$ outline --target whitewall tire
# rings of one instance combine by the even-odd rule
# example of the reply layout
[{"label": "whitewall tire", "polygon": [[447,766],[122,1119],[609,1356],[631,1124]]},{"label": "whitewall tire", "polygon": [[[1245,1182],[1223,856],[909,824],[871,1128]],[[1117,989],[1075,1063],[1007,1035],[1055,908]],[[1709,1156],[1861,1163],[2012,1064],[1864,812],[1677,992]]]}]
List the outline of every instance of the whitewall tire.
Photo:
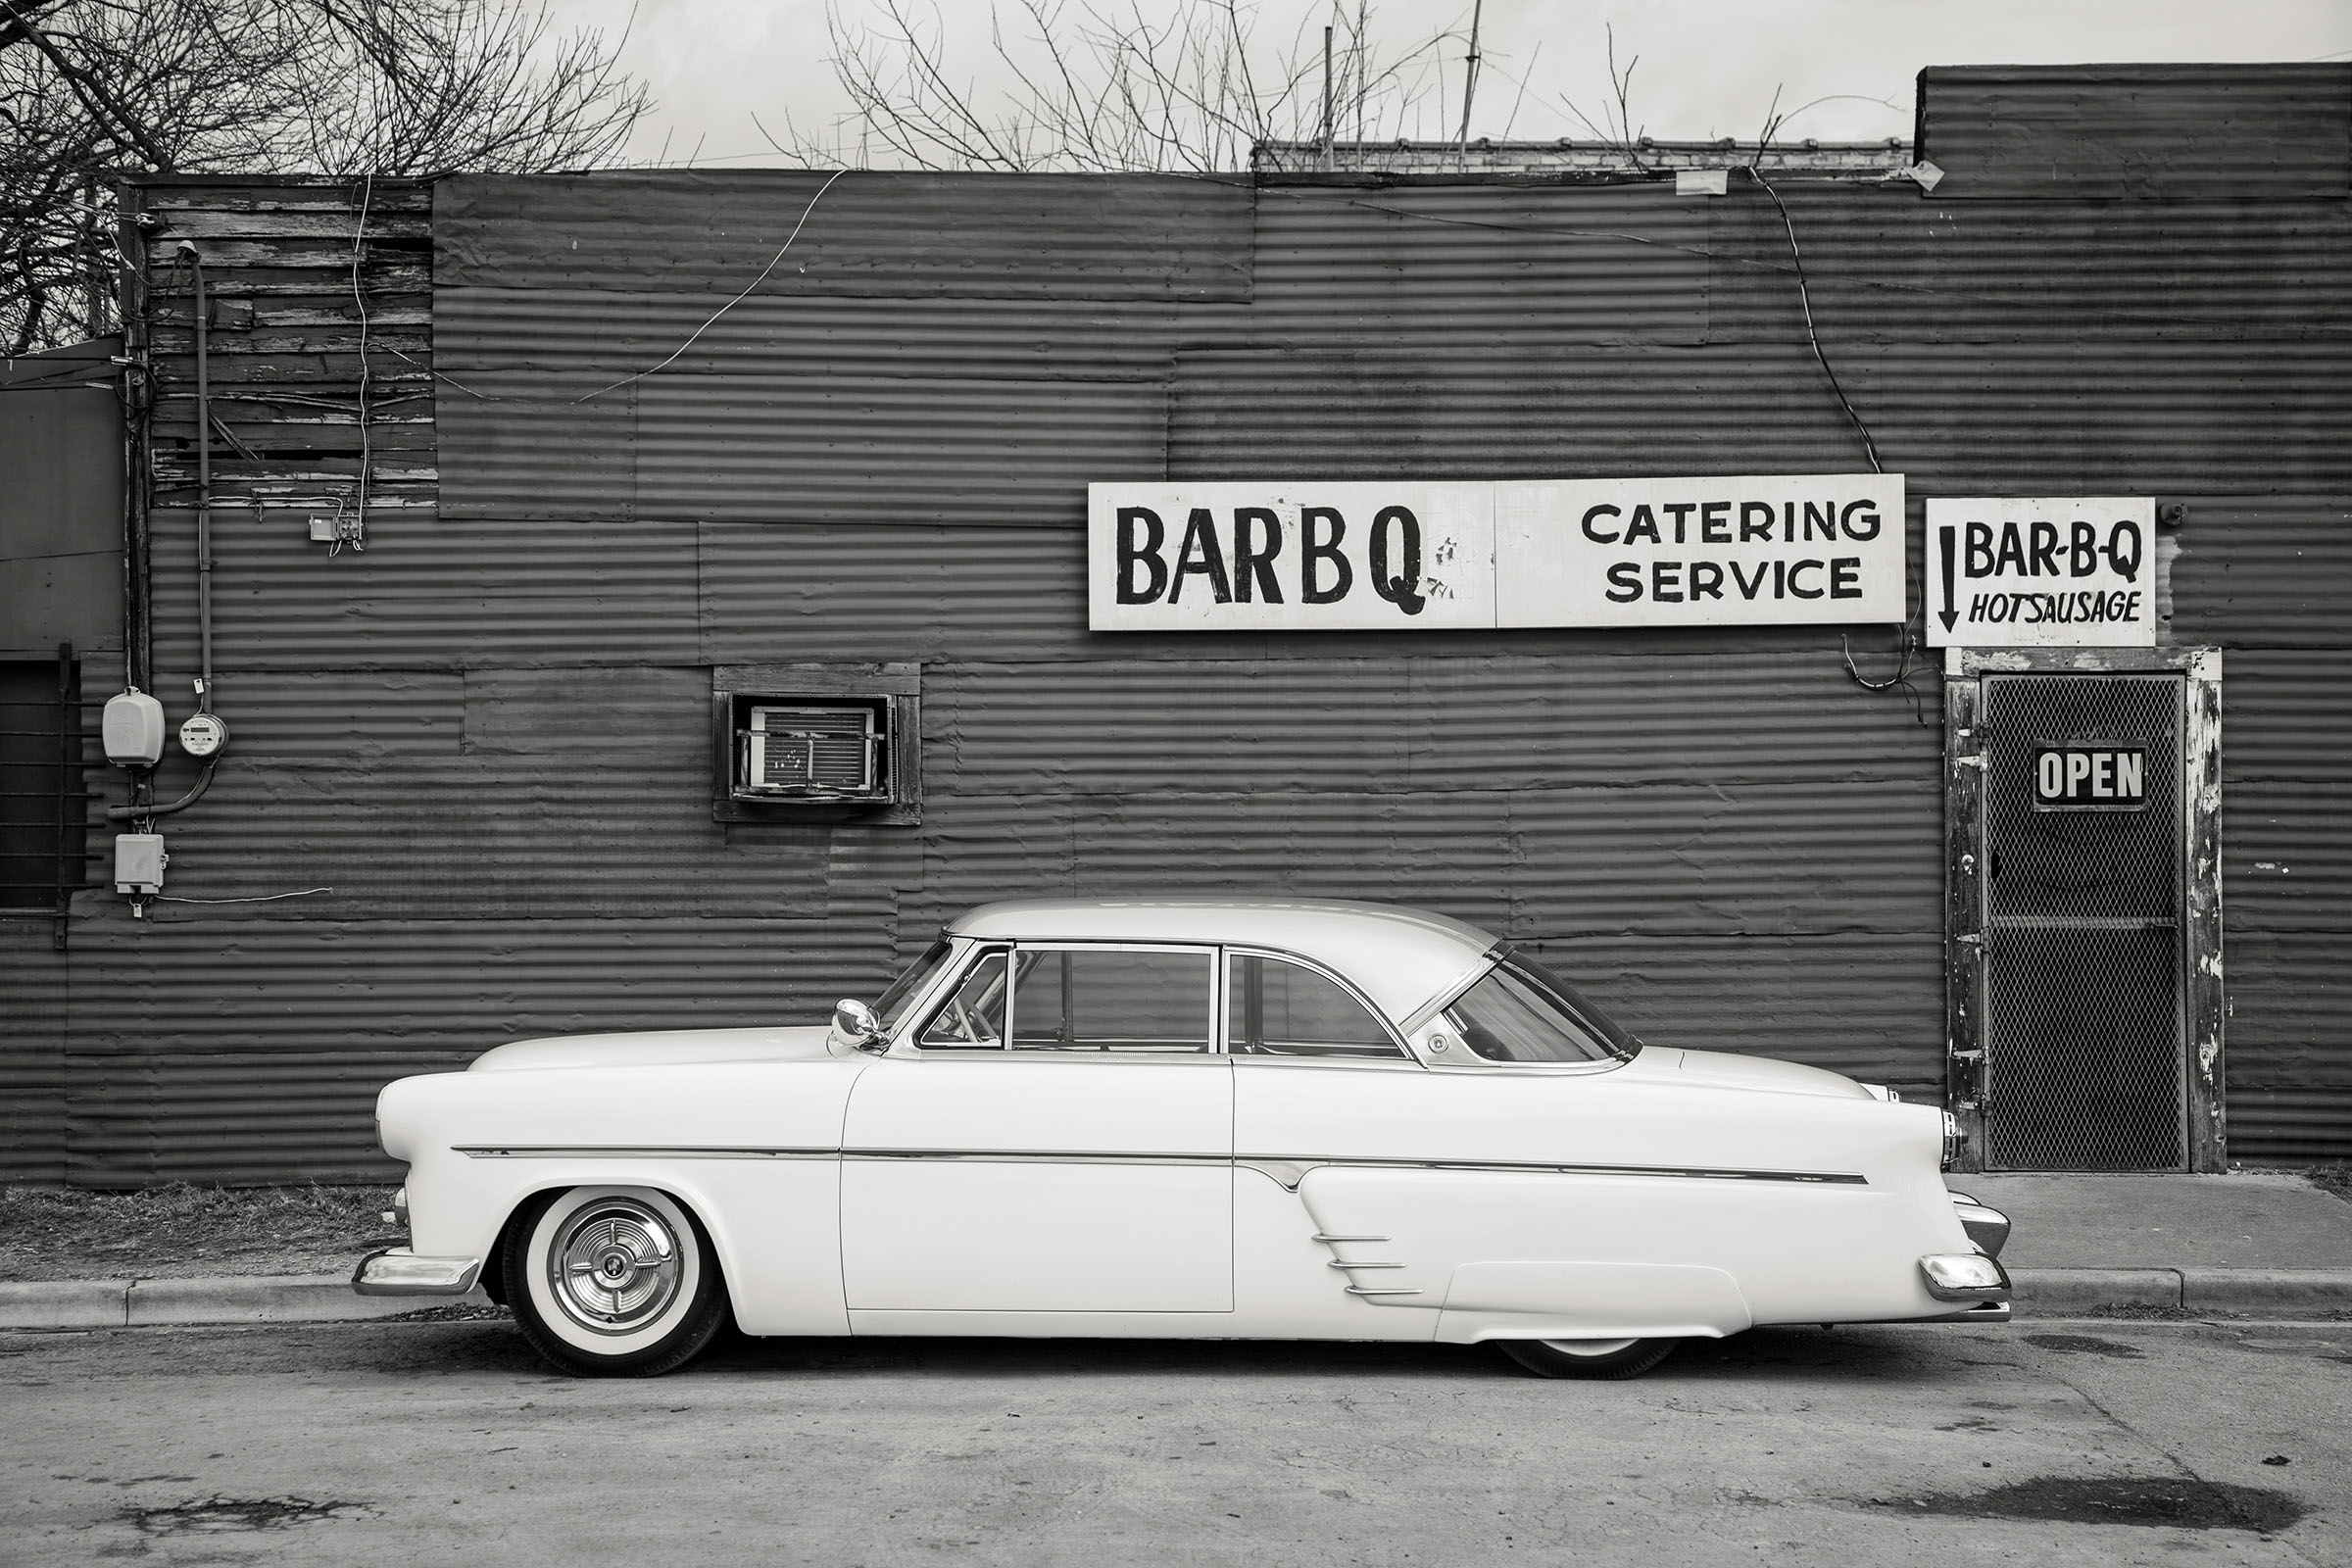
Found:
[{"label": "whitewall tire", "polygon": [[541,1194],[525,1203],[509,1226],[500,1263],[508,1302],[531,1345],[559,1367],[582,1375],[652,1376],[677,1369],[706,1348],[726,1320],[727,1299],[714,1255],[701,1223],[676,1200],[651,1189],[600,1185]]}]

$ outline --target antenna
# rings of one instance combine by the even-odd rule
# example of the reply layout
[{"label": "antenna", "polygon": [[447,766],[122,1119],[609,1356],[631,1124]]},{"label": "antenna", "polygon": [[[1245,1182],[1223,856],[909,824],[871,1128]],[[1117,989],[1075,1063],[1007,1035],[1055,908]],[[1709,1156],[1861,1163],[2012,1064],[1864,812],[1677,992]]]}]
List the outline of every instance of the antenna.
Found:
[{"label": "antenna", "polygon": [[1323,102],[1321,147],[1323,167],[1327,170],[1332,167],[1334,134],[1333,112],[1333,26],[1327,24],[1323,30]]}]

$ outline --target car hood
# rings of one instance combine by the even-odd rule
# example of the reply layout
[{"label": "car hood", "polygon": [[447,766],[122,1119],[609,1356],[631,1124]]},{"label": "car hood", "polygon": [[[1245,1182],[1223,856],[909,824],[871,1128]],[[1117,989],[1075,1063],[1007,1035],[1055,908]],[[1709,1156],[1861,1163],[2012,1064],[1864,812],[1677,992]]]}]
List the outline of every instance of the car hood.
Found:
[{"label": "car hood", "polygon": [[828,1057],[827,1031],[822,1025],[595,1034],[537,1038],[503,1045],[483,1054],[469,1065],[469,1072],[560,1068],[819,1059]]},{"label": "car hood", "polygon": [[1769,1057],[1645,1046],[1629,1067],[1645,1070],[1662,1082],[1682,1082],[1713,1087],[1841,1098],[1875,1098],[1855,1081],[1838,1073]]}]

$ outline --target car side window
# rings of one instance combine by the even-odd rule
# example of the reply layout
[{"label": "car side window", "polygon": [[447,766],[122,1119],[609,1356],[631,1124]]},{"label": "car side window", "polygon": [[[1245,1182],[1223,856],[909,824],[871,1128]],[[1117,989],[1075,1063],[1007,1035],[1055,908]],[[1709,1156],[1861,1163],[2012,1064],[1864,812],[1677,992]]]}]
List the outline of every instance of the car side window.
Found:
[{"label": "car side window", "polygon": [[1212,955],[1206,952],[1075,948],[1019,950],[1014,956],[1011,1044],[1015,1051],[1110,1054],[1201,1054],[1210,1051]]},{"label": "car side window", "polygon": [[1349,1058],[1411,1059],[1362,1003],[1338,982],[1302,964],[1253,955],[1234,954],[1228,959],[1228,1051],[1235,1055],[1302,1058]]},{"label": "car side window", "polygon": [[982,957],[953,994],[926,1022],[915,1038],[921,1050],[1003,1050],[1007,993],[1006,981],[1009,953],[1000,950]]}]

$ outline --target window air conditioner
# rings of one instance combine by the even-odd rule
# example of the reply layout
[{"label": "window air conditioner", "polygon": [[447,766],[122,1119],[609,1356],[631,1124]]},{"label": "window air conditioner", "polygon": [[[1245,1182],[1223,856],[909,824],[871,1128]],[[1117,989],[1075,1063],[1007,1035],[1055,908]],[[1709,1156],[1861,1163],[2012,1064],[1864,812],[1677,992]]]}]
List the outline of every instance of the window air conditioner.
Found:
[{"label": "window air conditioner", "polygon": [[885,803],[889,800],[887,706],[866,703],[744,703],[745,721],[735,732],[735,766],[731,793],[736,800],[758,802]]}]

